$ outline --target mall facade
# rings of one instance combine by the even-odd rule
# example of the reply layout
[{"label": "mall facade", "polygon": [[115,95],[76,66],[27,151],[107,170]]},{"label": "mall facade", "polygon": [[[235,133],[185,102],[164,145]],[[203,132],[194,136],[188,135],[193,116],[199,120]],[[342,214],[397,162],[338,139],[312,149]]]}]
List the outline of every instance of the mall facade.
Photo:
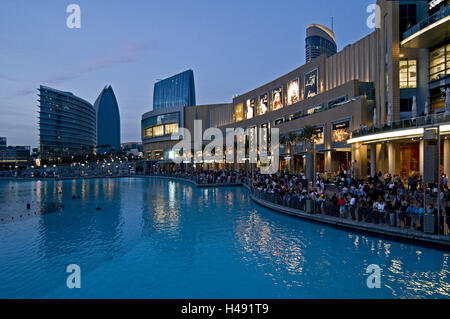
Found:
[{"label": "mall facade", "polygon": [[[364,177],[378,172],[396,174],[405,179],[411,174],[423,174],[430,166],[428,162],[435,158],[440,160],[440,170],[450,176],[450,115],[445,112],[446,89],[450,87],[450,4],[448,0],[438,1],[393,1],[379,0],[377,24],[375,31],[333,55],[323,54],[298,68],[268,83],[233,98],[232,102],[227,104],[186,107],[174,107],[169,111],[174,114],[172,119],[154,118],[161,115],[157,111],[146,113],[143,117],[142,134],[145,154],[148,159],[168,161],[175,155],[170,153],[175,141],[169,141],[164,127],[165,140],[149,139],[145,129],[156,123],[163,125],[175,123],[180,127],[190,128],[194,119],[203,119],[203,128],[216,127],[225,132],[226,128],[278,128],[281,135],[300,133],[305,126],[313,126],[315,130],[316,157],[315,166],[317,172],[328,172],[351,171],[355,176]],[[295,167],[296,171],[304,169],[306,149],[303,143],[299,142],[293,147],[280,147],[280,168]],[[208,168],[228,165],[221,163],[203,165]],[[427,166],[424,159],[424,152],[427,152]],[[434,131],[435,141],[431,140]]]}]

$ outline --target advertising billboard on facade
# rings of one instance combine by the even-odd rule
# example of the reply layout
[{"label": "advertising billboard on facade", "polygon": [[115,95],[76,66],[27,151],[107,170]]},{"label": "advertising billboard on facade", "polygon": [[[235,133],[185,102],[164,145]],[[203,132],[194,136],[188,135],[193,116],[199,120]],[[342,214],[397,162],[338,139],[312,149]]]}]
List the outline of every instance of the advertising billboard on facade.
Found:
[{"label": "advertising billboard on facade", "polygon": [[316,69],[310,72],[304,74],[304,98],[306,99],[314,96],[318,94],[318,69]]},{"label": "advertising billboard on facade", "polygon": [[244,119],[243,114],[243,103],[239,103],[235,105],[235,121],[238,122],[243,120]]},{"label": "advertising billboard on facade", "polygon": [[282,91],[282,87],[278,87],[280,88],[273,89],[272,92],[272,109],[275,110],[281,109],[283,106],[282,95],[283,97]]},{"label": "advertising billboard on facade", "polygon": [[256,99],[254,98],[250,99],[249,98],[246,102],[247,109],[246,114],[246,119],[250,119],[254,117],[255,115],[256,103]]},{"label": "advertising billboard on facade", "polygon": [[347,141],[350,137],[350,121],[348,120],[346,121],[338,122],[333,124],[332,127],[332,142],[334,143],[338,143]]},{"label": "advertising billboard on facade", "polygon": [[261,94],[259,101],[259,108],[258,113],[259,115],[266,114],[268,111],[269,106],[268,101],[268,94],[266,93],[262,95]]},{"label": "advertising billboard on facade", "polygon": [[291,105],[296,103],[299,102],[300,97],[299,92],[299,79],[295,79],[288,83],[287,88],[287,99],[286,103],[287,105]]}]

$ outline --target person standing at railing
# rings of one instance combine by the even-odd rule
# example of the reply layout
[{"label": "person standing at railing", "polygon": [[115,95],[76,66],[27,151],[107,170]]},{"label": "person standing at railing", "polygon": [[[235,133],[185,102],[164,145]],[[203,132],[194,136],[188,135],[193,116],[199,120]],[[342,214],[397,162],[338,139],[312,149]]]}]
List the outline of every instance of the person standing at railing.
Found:
[{"label": "person standing at railing", "polygon": [[343,196],[340,196],[337,201],[337,204],[339,208],[339,213],[341,218],[344,218],[345,216],[345,204],[346,204],[345,200]]},{"label": "person standing at railing", "polygon": [[423,203],[418,203],[416,207],[418,222],[419,220],[419,226],[416,225],[416,230],[419,227],[421,230],[423,226],[423,222],[424,218],[423,219],[424,213],[424,208],[422,204]]},{"label": "person standing at railing", "polygon": [[350,206],[350,212],[352,220],[356,220],[356,211],[357,201],[355,196],[353,194],[352,196],[349,204]]},{"label": "person standing at railing", "polygon": [[417,225],[417,209],[416,205],[412,202],[411,201],[406,211],[410,219],[410,223],[407,222],[407,224],[410,224],[411,228],[412,228],[416,229]]},{"label": "person standing at railing", "polygon": [[377,205],[377,210],[379,214],[379,218],[380,216],[383,223],[385,222],[385,202],[382,200],[380,200]]}]

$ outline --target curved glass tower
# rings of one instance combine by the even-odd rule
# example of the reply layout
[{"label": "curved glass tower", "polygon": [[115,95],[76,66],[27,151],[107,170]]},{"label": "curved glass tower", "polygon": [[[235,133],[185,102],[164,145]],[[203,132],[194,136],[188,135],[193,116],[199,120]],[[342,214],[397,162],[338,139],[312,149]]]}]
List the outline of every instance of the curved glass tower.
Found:
[{"label": "curved glass tower", "polygon": [[39,130],[41,158],[62,157],[68,157],[74,155],[88,154],[93,153],[96,142],[96,117],[94,108],[90,103],[76,96],[70,92],[61,91],[45,86],[40,86],[39,91]]},{"label": "curved glass tower", "polygon": [[306,62],[309,62],[313,59],[318,57],[323,54],[325,54],[329,57],[337,53],[337,46],[335,40],[335,34],[328,28],[322,25],[316,24],[312,24],[307,27],[306,44]]},{"label": "curved glass tower", "polygon": [[96,111],[97,117],[97,153],[102,153],[112,151],[120,151],[121,147],[120,140],[120,116],[118,104],[113,90],[111,86],[106,86],[102,91],[95,102],[94,107]]},{"label": "curved glass tower", "polygon": [[154,87],[153,104],[153,111],[168,107],[189,106],[195,106],[196,104],[195,94],[194,75],[192,70],[188,70],[186,71],[155,83]]}]

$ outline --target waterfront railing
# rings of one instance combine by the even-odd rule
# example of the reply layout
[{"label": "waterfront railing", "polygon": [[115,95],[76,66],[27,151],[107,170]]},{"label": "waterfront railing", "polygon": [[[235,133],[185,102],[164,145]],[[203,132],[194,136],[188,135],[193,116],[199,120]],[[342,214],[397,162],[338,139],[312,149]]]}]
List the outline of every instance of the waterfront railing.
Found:
[{"label": "waterfront railing", "polygon": [[250,186],[250,191],[253,197],[260,200],[299,211],[302,213],[315,214],[319,214],[352,221],[370,223],[376,225],[383,225],[391,227],[406,229],[412,229],[431,234],[442,234],[449,235],[450,223],[450,207],[445,207],[440,214],[440,221],[438,221],[438,216],[430,214],[410,214],[405,211],[397,210],[382,211],[369,207],[364,206],[338,205],[322,198],[315,200],[305,199],[297,195],[292,195],[288,194],[283,196],[277,193],[266,192]]}]

